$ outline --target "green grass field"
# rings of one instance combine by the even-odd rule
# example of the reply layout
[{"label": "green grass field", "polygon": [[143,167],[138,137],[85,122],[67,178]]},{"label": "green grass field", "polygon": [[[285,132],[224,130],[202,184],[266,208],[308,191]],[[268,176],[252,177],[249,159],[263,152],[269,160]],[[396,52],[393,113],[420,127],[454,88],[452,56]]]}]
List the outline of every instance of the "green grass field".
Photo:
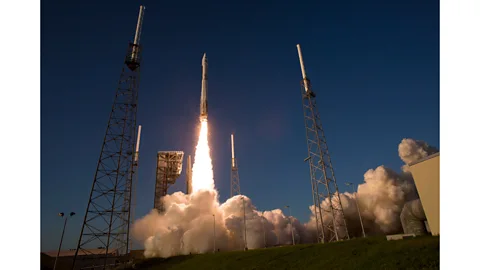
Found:
[{"label": "green grass field", "polygon": [[385,237],[377,238],[357,239],[348,241],[323,244],[310,244],[253,250],[245,251],[223,252],[212,254],[181,256],[164,259],[160,258],[147,259],[136,262],[135,267],[130,269],[168,269],[172,270],[183,269],[207,270],[222,269],[228,270],[245,269],[329,269],[425,269],[439,269],[439,237],[426,236],[411,239],[392,241],[387,241]]}]

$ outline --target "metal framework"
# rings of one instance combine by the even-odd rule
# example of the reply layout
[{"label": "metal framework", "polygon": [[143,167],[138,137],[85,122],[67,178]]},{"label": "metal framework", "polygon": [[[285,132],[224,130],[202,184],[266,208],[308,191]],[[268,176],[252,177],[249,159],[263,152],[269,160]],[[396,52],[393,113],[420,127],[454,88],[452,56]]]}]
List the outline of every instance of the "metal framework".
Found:
[{"label": "metal framework", "polygon": [[236,158],[234,152],[234,137],[232,133],[231,135],[231,140],[232,154],[231,173],[231,197],[232,197],[236,195],[241,195],[240,186],[240,180],[238,170],[238,166]]},{"label": "metal framework", "polygon": [[[139,125],[138,128],[137,138],[136,145],[136,149],[134,155],[133,171],[133,175],[131,193],[133,198],[130,204],[130,226],[132,226],[134,222],[135,218],[136,200],[136,188],[138,181],[138,177],[139,155],[140,138],[141,132],[141,125]],[[132,250],[133,244],[131,233],[130,231],[128,235],[129,239],[128,241],[129,245],[129,250]],[[129,213],[125,212],[124,215],[128,214]],[[126,216],[125,217],[124,221],[125,219],[126,221]],[[124,228],[126,227],[125,225]]]},{"label": "metal framework", "polygon": [[[348,231],[337,185],[324,131],[322,127],[314,93],[311,89],[310,81],[307,79],[299,44],[297,46],[303,75],[303,79],[301,83],[302,99],[306,132],[306,137],[308,152],[308,157],[304,160],[309,162],[313,201],[315,209],[314,212],[316,222],[317,236],[317,240],[322,243],[345,239],[349,239]],[[321,205],[324,200],[324,207]]]},{"label": "metal framework", "polygon": [[[104,254],[96,254],[94,265],[99,269],[103,269],[116,261],[111,258],[127,254],[129,245],[130,206],[132,181],[134,175],[135,159],[136,120],[141,54],[141,47],[130,42],[115,97],[107,127],[101,152],[92,186],[88,203],[74,260],[74,267],[78,258],[78,253],[81,252],[83,258],[90,254],[89,249],[101,247],[106,250]],[[115,256],[109,255],[113,248],[117,251]]]},{"label": "metal framework", "polygon": [[162,198],[167,195],[168,189],[171,185],[173,185],[181,174],[184,152],[182,151],[161,151],[157,153],[157,164],[156,179],[154,199],[154,208],[161,212],[165,211],[163,203]]},{"label": "metal framework", "polygon": [[129,251],[130,213],[131,209],[132,187],[137,162],[136,143],[136,119],[140,74],[141,56],[140,35],[143,18],[144,7],[140,5],[140,9],[134,42],[129,43],[127,51],[107,126],[85,214],[82,227],[73,262],[72,269],[105,269],[119,264],[125,261],[125,256]]},{"label": "metal framework", "polygon": [[[312,188],[313,201],[316,209],[315,214],[317,225],[317,234],[319,234],[319,221],[321,228],[320,227],[321,235],[318,236],[322,243],[326,242],[337,241],[345,238],[349,239],[348,232],[334,172],[324,132],[320,120],[314,92],[310,90],[306,91],[304,83],[302,80],[302,95],[308,154],[306,159],[309,163]],[[330,216],[331,222],[325,223],[323,218]],[[328,205],[322,208],[321,205],[325,199]],[[340,232],[343,227],[344,233]],[[307,78],[307,83],[310,83]]]}]

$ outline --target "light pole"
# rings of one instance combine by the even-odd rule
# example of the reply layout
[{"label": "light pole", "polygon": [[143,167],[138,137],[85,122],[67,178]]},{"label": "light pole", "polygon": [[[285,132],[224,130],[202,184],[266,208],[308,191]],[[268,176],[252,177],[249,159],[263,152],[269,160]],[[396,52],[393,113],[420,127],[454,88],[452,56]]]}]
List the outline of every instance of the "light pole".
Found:
[{"label": "light pole", "polygon": [[[57,255],[55,259],[54,265],[53,269],[55,270],[56,268],[57,262],[60,252],[63,240],[64,234],[65,231],[68,218],[69,217],[65,217],[65,219],[64,224],[60,241],[58,250]],[[58,214],[58,215],[63,218],[64,217],[64,213],[62,212]],[[70,212],[70,217],[71,217],[76,214],[74,212]]]},{"label": "light pole", "polygon": [[217,252],[216,251],[216,237],[215,224],[216,226],[215,221],[215,214],[213,214],[213,253]]},{"label": "light pole", "polygon": [[263,230],[264,238],[264,248],[266,248],[267,247],[266,242],[266,233],[265,228],[264,217],[264,213],[262,213],[262,217],[261,218]]},{"label": "light pole", "polygon": [[242,198],[241,197],[243,203],[244,217],[244,242],[245,246],[244,249],[247,250],[247,237],[246,220],[245,204],[245,200],[243,195]]},{"label": "light pole", "polygon": [[293,225],[291,221],[291,213],[290,206],[286,205],[288,206],[285,206],[285,208],[288,208],[289,212],[289,222],[291,226],[291,230],[292,240],[293,245],[295,245],[295,241],[293,229]]},{"label": "light pole", "polygon": [[344,183],[348,186],[352,186],[352,193],[353,191],[356,206],[359,217],[362,230],[362,233],[364,238],[366,237],[364,228],[362,219],[357,200],[357,197],[355,191],[355,186],[354,184],[350,182],[349,182]]}]

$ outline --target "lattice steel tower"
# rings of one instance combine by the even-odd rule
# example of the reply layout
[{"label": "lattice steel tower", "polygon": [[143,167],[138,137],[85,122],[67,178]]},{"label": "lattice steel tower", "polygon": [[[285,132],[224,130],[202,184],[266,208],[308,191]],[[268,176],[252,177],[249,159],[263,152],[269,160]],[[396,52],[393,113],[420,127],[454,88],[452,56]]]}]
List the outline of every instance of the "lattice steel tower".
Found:
[{"label": "lattice steel tower", "polygon": [[[349,239],[348,231],[336,181],[328,149],[326,140],[320,119],[314,93],[311,89],[310,82],[306,75],[301,49],[299,43],[297,46],[303,78],[301,83],[302,97],[308,154],[308,157],[304,160],[309,162],[313,202],[314,201],[317,236],[317,241],[325,242],[336,241],[343,239]],[[322,200],[327,202],[325,207],[321,208]]]},{"label": "lattice steel tower", "polygon": [[241,193],[240,188],[240,182],[238,170],[237,162],[234,151],[234,136],[235,135],[231,134],[231,141],[232,155],[231,174],[231,197],[242,194]]},{"label": "lattice steel tower", "polygon": [[129,245],[130,214],[132,191],[132,182],[136,165],[137,157],[135,146],[137,102],[138,97],[141,56],[140,38],[145,7],[140,6],[134,42],[129,44],[107,127],[91,190],[87,207],[73,263],[73,269],[103,269],[117,264],[123,260],[124,255],[128,253]]}]

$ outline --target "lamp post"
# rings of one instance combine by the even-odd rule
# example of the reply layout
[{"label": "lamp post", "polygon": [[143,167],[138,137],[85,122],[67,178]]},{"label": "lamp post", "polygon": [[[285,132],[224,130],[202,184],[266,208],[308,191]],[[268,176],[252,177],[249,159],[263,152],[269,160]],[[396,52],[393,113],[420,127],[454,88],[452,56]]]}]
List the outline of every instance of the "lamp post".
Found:
[{"label": "lamp post", "polygon": [[245,201],[244,196],[241,197],[243,203],[244,221],[244,242],[245,246],[244,249],[247,250],[247,235],[246,222],[246,218]]},{"label": "lamp post", "polygon": [[[63,240],[64,234],[66,228],[67,220],[68,222],[68,217],[65,217],[65,219],[64,224],[60,241],[58,250],[57,255],[55,259],[54,265],[53,269],[55,270],[56,268],[58,258],[60,253]],[[62,212],[58,214],[58,215],[63,218],[65,216],[63,212]],[[76,214],[74,212],[70,212],[70,214],[69,216],[71,217]]]},{"label": "lamp post", "polygon": [[350,182],[348,182],[344,183],[348,186],[352,186],[352,191],[354,195],[355,201],[356,206],[359,217],[362,230],[363,237],[365,238],[366,236],[364,228],[362,219],[357,200],[357,197],[355,191],[355,186],[354,184]]},{"label": "lamp post", "polygon": [[215,229],[216,231],[215,225],[216,227],[215,220],[215,214],[213,214],[213,253],[217,252],[216,251],[216,233]]},{"label": "lamp post", "polygon": [[262,213],[262,217],[261,218],[263,230],[264,238],[264,248],[266,248],[267,247],[266,242],[266,235],[265,226],[264,217],[264,213]]},{"label": "lamp post", "polygon": [[285,206],[285,208],[288,208],[289,212],[289,222],[291,226],[291,230],[292,240],[293,245],[295,245],[295,241],[293,229],[293,225],[291,221],[291,213],[290,206],[286,205],[288,206]]}]

